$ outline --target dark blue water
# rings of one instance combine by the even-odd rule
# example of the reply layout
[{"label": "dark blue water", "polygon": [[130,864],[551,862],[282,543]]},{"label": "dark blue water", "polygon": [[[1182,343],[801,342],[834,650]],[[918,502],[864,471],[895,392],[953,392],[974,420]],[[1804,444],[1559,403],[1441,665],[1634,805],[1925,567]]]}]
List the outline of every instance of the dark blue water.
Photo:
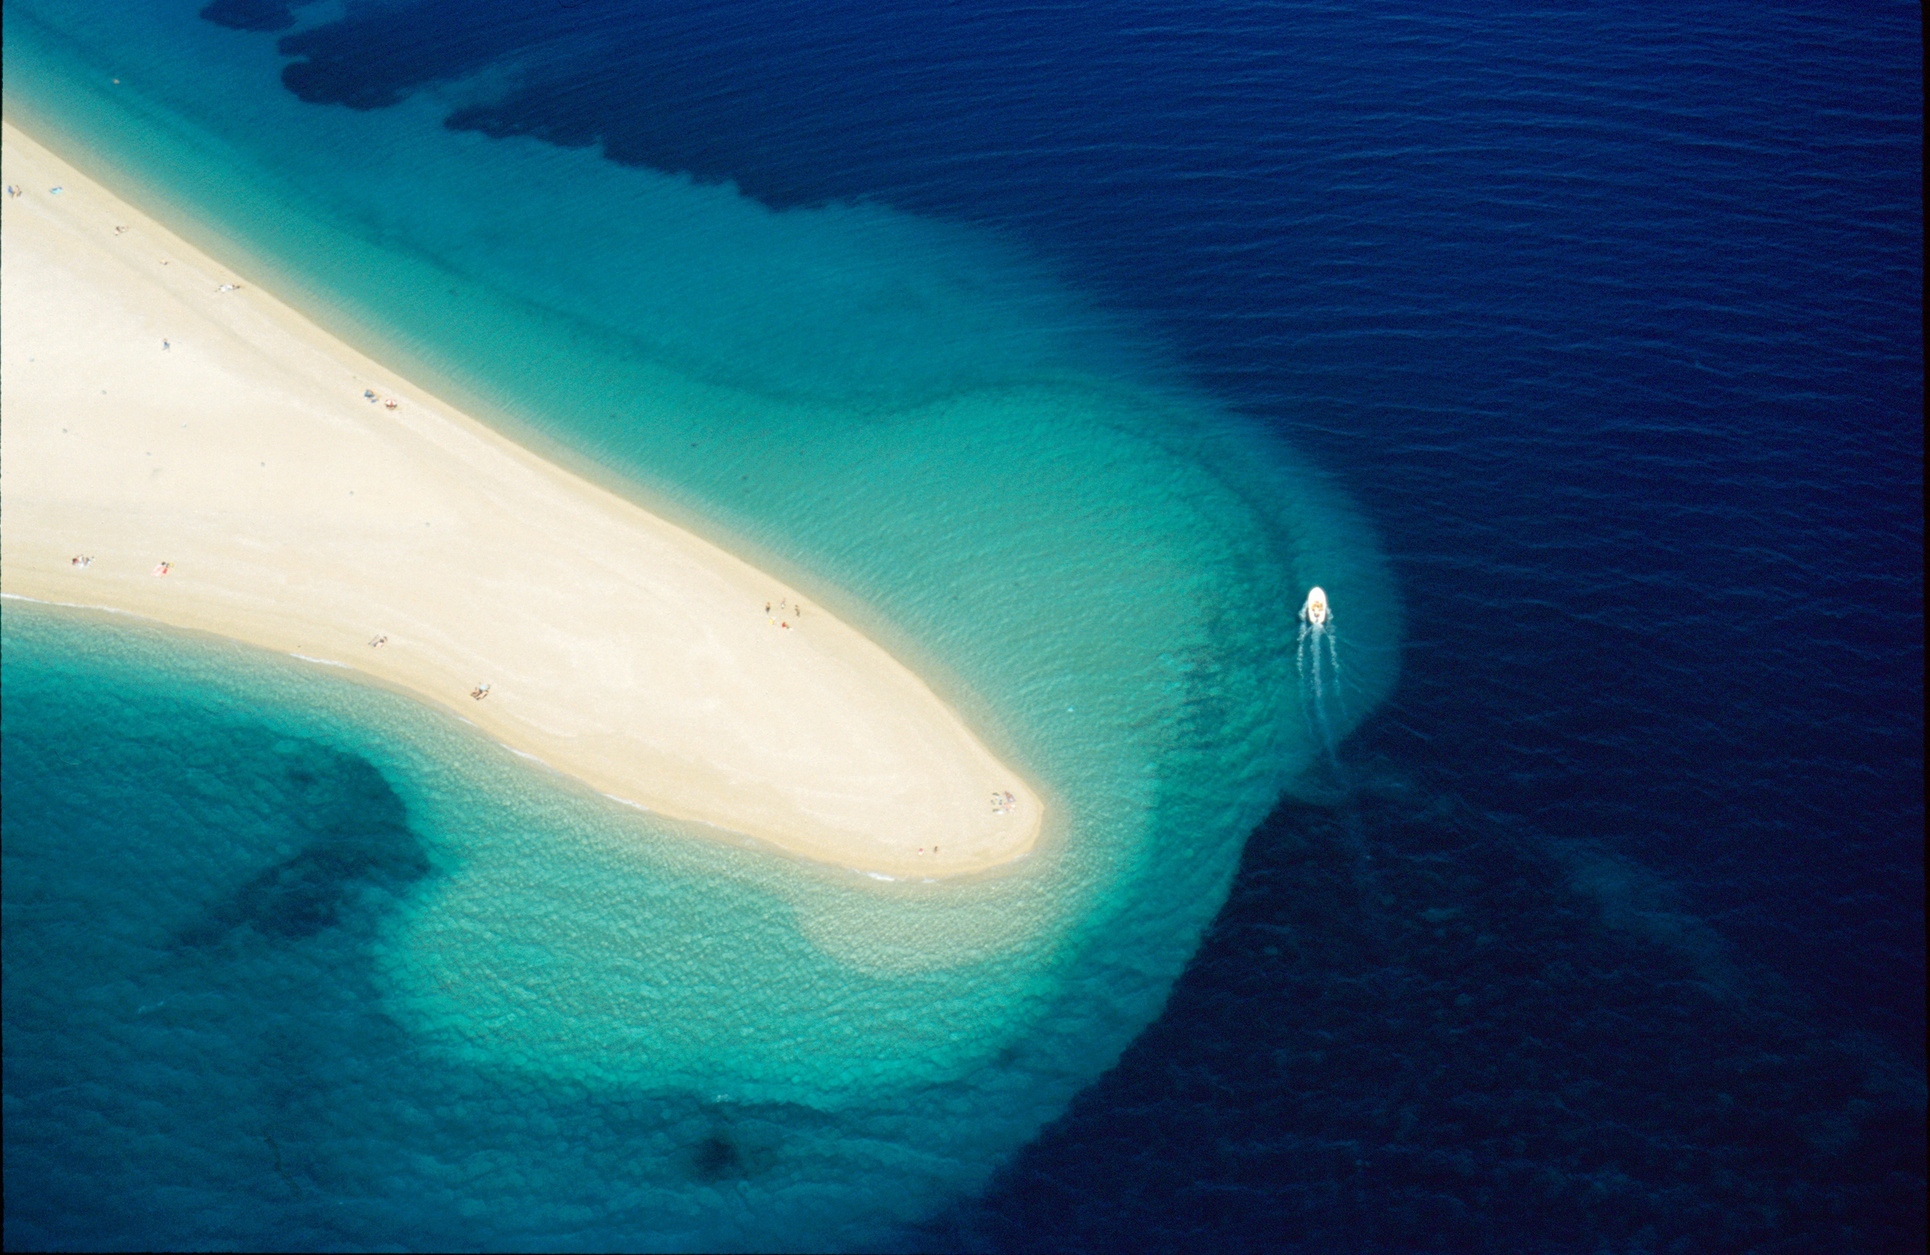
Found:
[{"label": "dark blue water", "polygon": [[[285,86],[318,107],[383,108],[419,86],[513,65],[515,87],[451,114],[450,127],[603,147],[611,159],[730,182],[774,207],[864,198],[1011,232],[1063,267],[1069,282],[1148,322],[1198,382],[1339,474],[1380,529],[1407,598],[1409,637],[1401,689],[1343,749],[1329,802],[1284,804],[1253,839],[1231,901],[1156,1026],[978,1199],[935,1221],[924,1242],[975,1249],[1916,1250],[1923,1235],[1922,40],[1916,9],[1762,4],[1580,10],[1447,4],[798,5],[583,0],[573,5],[350,4],[347,18],[284,36]],[[220,0],[209,18],[272,32],[301,8]]]}]

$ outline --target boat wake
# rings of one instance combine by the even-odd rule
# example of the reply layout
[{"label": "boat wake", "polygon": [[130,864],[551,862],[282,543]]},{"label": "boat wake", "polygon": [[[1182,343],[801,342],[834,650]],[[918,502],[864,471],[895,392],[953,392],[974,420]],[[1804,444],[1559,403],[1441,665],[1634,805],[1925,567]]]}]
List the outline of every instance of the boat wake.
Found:
[{"label": "boat wake", "polygon": [[1310,590],[1298,616],[1296,664],[1309,718],[1331,762],[1335,758],[1336,745],[1333,728],[1336,721],[1344,726],[1346,713],[1340,686],[1340,665],[1338,655],[1338,638],[1333,614],[1323,589],[1316,586]]}]

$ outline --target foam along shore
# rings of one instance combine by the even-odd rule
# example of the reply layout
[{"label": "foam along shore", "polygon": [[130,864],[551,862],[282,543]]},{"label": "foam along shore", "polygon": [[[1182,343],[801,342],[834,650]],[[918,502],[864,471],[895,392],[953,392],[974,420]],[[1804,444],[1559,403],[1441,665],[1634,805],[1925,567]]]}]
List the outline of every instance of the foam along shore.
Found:
[{"label": "foam along shore", "polygon": [[626,802],[762,840],[806,858],[891,876],[947,876],[987,869],[1027,854],[1042,826],[1041,800],[918,678],[879,647],[790,588],[713,545],[545,461],[389,373],[85,177],[11,124],[4,125],[4,288],[0,292],[0,591],[13,596],[123,611],[362,671],[457,713],[502,742]]}]

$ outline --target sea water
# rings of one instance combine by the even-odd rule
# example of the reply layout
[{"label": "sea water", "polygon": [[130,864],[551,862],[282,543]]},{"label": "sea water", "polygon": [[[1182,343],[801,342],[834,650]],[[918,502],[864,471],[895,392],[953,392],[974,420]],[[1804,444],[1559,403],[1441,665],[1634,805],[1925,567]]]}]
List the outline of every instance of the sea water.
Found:
[{"label": "sea water", "polygon": [[[444,128],[444,115],[501,83],[458,81],[376,113],[307,106],[279,90],[273,45],[171,5],[10,5],[6,81],[8,113],[88,172],[366,351],[546,452],[778,572],[902,656],[1042,789],[1055,817],[1039,852],[1018,867],[961,884],[890,882],[774,856],[618,806],[471,735],[463,724],[331,671],[121,619],[6,605],[8,1242],[285,1246],[349,1244],[816,1248],[877,1242],[980,1183],[1149,1022],[1224,895],[1246,833],[1392,683],[1400,616],[1370,530],[1325,477],[1185,383],[1151,334],[1056,279],[1048,261],[992,231],[861,202],[773,208],[726,186],[611,164],[595,153]],[[1318,583],[1342,626],[1344,701],[1318,708],[1295,660],[1296,610]]]}]

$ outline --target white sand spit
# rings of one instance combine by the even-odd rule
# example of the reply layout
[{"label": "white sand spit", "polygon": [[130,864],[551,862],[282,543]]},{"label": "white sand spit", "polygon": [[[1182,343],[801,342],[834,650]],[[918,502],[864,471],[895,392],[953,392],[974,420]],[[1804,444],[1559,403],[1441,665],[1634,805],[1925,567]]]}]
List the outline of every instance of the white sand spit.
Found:
[{"label": "white sand spit", "polygon": [[[948,705],[883,650],[785,585],[709,543],[533,455],[360,355],[7,125],[4,134],[4,250],[0,306],[0,590],[24,598],[118,610],[356,669],[467,718],[501,741],[626,802],[767,841],[802,857],[895,876],[951,875],[986,869],[1026,854],[1040,831],[1042,802],[1021,777],[992,756]],[[803,619],[765,608],[805,603]]]}]

